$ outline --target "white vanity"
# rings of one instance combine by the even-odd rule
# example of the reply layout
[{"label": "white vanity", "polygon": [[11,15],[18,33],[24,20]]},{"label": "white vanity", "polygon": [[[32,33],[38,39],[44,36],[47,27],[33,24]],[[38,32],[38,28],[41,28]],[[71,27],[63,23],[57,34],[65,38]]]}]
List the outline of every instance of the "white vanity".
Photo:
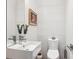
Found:
[{"label": "white vanity", "polygon": [[37,54],[40,52],[41,48],[41,42],[39,41],[27,41],[26,43],[22,42],[22,44],[17,44],[10,46],[7,47],[7,55],[6,53],[7,57],[7,58],[12,59],[36,59]]}]

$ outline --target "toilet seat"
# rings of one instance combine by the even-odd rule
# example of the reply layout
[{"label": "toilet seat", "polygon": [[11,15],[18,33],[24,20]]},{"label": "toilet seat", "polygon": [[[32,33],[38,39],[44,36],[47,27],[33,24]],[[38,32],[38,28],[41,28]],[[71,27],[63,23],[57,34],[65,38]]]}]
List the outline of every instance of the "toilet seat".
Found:
[{"label": "toilet seat", "polygon": [[59,59],[59,54],[58,50],[48,50],[48,54],[47,52],[48,59]]}]

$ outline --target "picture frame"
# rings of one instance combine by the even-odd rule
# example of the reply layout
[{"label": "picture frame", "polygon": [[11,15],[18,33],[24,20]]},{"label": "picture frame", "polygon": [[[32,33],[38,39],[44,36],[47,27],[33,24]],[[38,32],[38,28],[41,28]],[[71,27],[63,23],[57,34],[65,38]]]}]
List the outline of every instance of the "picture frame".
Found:
[{"label": "picture frame", "polygon": [[37,13],[33,11],[33,10],[29,8],[29,25],[36,26],[37,24]]}]

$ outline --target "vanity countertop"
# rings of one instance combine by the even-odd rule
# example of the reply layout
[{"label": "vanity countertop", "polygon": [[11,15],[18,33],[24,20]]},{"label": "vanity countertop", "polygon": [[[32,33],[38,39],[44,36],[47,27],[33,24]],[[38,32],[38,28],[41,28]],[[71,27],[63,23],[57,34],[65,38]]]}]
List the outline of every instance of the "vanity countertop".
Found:
[{"label": "vanity countertop", "polygon": [[[6,51],[7,55],[7,58],[16,59],[27,59],[25,58],[30,59],[35,59],[38,53],[40,52],[41,48],[41,42],[39,41],[28,41],[24,42],[20,42],[23,44],[18,44],[18,43],[12,46],[8,46],[7,49],[7,53]],[[17,57],[18,56],[20,57]]]},{"label": "vanity countertop", "polygon": [[38,46],[42,43],[38,41],[26,41],[28,42],[23,42],[20,44],[18,44],[18,43],[12,46],[8,46],[8,49],[12,49],[21,50],[25,50],[32,51]]}]

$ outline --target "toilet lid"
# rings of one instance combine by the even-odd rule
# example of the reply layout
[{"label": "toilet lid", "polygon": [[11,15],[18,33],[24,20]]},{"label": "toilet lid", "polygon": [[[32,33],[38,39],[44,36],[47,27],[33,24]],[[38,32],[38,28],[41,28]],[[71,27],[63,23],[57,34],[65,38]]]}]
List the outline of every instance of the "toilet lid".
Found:
[{"label": "toilet lid", "polygon": [[59,57],[59,53],[58,50],[48,50],[48,55],[47,53],[48,57],[49,58],[50,58],[54,59],[58,57]]}]

